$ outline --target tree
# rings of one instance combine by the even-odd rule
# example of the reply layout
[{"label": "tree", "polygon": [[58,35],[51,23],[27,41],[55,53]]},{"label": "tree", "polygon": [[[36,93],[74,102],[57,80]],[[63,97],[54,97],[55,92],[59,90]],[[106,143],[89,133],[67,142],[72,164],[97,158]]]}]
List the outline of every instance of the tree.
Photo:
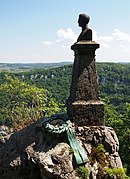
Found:
[{"label": "tree", "polygon": [[130,175],[130,154],[129,156],[130,150],[130,105],[128,102],[126,105],[126,108],[123,114],[121,114],[114,109],[114,106],[110,105],[106,105],[106,112],[105,121],[107,126],[110,126],[114,128],[118,137],[120,145],[120,147],[119,152],[123,162],[124,167],[128,168],[127,169],[128,174]]},{"label": "tree", "polygon": [[16,128],[25,126],[26,125],[39,118],[47,116],[58,112],[59,110],[58,106],[55,101],[51,98],[51,94],[45,89],[36,87],[20,81],[18,78],[6,77],[5,83],[0,85],[0,122],[1,124],[12,125]]}]

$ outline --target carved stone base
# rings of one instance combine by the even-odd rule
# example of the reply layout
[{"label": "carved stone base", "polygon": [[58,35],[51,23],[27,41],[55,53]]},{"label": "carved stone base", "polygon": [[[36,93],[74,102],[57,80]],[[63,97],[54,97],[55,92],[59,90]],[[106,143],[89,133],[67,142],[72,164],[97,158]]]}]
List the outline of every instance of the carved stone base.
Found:
[{"label": "carved stone base", "polygon": [[104,124],[104,103],[100,101],[77,101],[72,104],[73,106],[73,120],[76,125],[81,126],[103,126]]}]

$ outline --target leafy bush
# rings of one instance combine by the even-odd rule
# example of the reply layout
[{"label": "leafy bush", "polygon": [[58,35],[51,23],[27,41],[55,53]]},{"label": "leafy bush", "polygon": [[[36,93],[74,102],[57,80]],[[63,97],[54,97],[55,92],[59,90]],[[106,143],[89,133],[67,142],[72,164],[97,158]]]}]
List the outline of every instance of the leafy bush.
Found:
[{"label": "leafy bush", "polygon": [[106,151],[103,145],[104,144],[100,144],[96,149],[98,153],[101,152],[105,153]]},{"label": "leafy bush", "polygon": [[40,89],[34,86],[28,84],[24,82],[22,82],[17,78],[6,77],[6,79],[5,83],[0,85],[0,122],[9,125],[9,124],[16,128],[25,126],[39,118],[57,113],[59,110],[58,106],[51,97],[51,94],[45,89]]},{"label": "leafy bush", "polygon": [[84,166],[79,166],[79,168],[77,168],[77,172],[82,178],[83,179],[88,179],[89,175],[89,171],[88,168],[87,168]]},{"label": "leafy bush", "polygon": [[108,168],[106,168],[104,169],[106,173],[108,176],[109,177],[118,177],[118,179],[130,179],[128,178],[130,177],[126,176],[125,171],[125,169],[121,168],[112,168],[114,169]]},{"label": "leafy bush", "polygon": [[124,167],[127,168],[127,174],[130,175],[130,155],[126,155],[127,153],[129,154],[130,152],[130,104],[127,103],[125,109],[124,113],[122,114],[116,111],[113,105],[106,105],[105,110],[105,122],[107,126],[109,126],[113,127],[118,137],[120,145],[119,152],[120,155],[123,163]]}]

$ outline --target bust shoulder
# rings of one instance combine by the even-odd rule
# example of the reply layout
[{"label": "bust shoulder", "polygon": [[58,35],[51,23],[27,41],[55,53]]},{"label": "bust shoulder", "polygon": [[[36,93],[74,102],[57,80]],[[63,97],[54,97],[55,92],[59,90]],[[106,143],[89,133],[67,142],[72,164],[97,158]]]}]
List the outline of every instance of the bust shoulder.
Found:
[{"label": "bust shoulder", "polygon": [[92,41],[92,30],[90,29],[84,29],[86,30],[82,31],[77,40],[78,41],[86,40],[87,41]]}]

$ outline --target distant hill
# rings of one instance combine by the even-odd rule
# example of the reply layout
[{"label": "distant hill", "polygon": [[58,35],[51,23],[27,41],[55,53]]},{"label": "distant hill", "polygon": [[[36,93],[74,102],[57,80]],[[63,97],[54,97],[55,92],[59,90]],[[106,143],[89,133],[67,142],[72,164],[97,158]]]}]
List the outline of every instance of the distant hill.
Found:
[{"label": "distant hill", "polygon": [[120,64],[130,64],[130,62],[120,62]]},{"label": "distant hill", "polygon": [[[67,61],[63,62],[49,63],[0,63],[0,72],[5,71],[16,72],[20,72],[29,71],[35,69],[48,68],[57,67],[61,67],[65,65],[70,65],[74,62],[69,61],[71,62],[66,62]],[[121,62],[118,64],[130,64],[130,63],[126,62]],[[107,64],[106,62],[105,64]]]},{"label": "distant hill", "polygon": [[18,72],[22,71],[26,71],[39,68],[45,68],[58,67],[66,65],[72,64],[72,62],[60,62],[58,63],[0,63],[0,71],[16,71],[14,72],[18,71]]}]

